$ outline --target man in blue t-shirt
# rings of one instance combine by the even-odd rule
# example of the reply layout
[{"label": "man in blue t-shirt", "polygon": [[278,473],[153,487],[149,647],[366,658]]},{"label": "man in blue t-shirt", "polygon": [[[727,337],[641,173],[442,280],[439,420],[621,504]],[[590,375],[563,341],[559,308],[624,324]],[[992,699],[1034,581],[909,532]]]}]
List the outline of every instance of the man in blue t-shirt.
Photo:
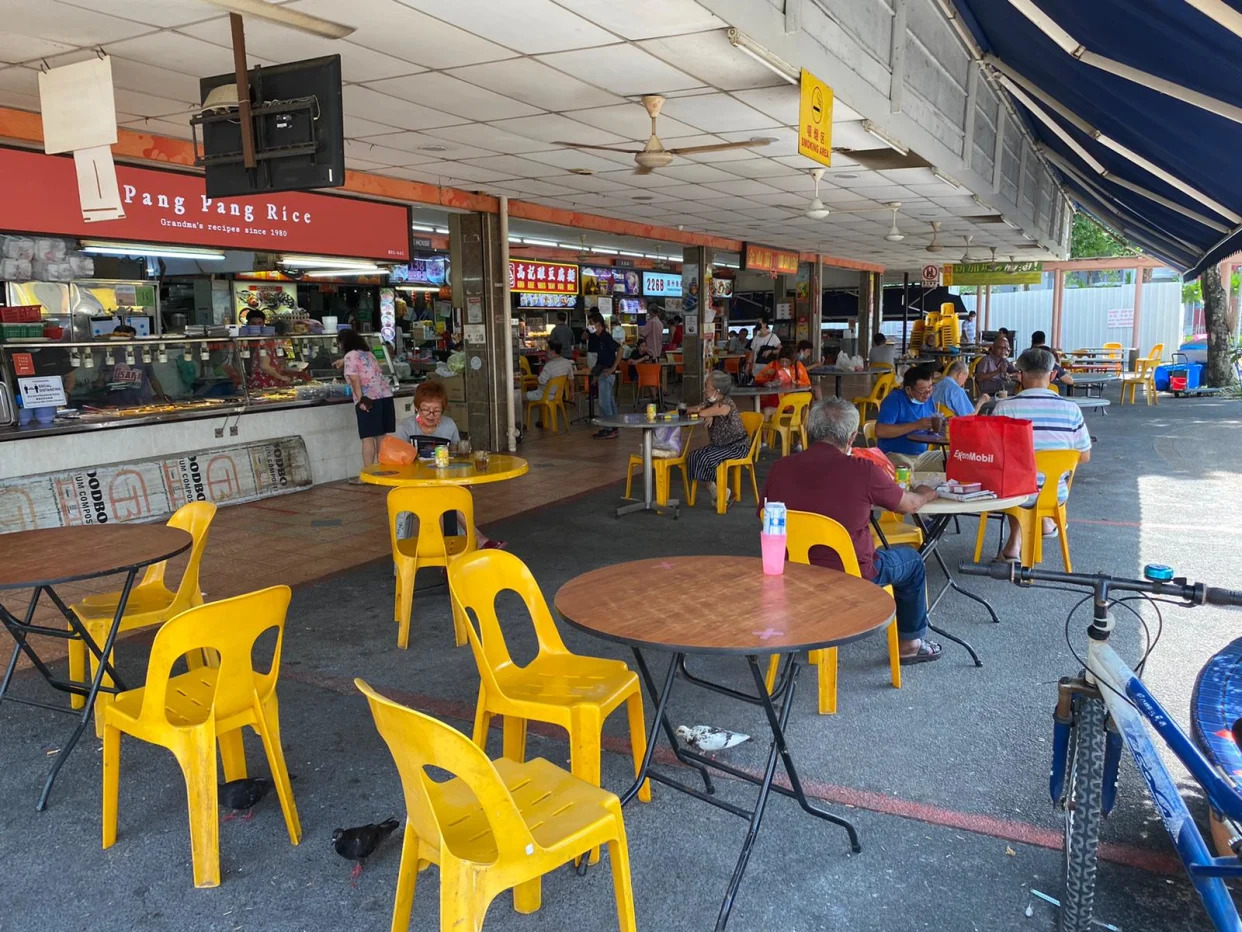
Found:
[{"label": "man in blue t-shirt", "polygon": [[915,366],[905,371],[901,388],[891,392],[881,403],[876,426],[877,446],[894,462],[904,465],[912,465],[914,460],[927,450],[926,444],[906,439],[911,432],[931,430],[933,417],[937,414],[935,402],[931,398],[933,387],[933,370],[931,366]]}]

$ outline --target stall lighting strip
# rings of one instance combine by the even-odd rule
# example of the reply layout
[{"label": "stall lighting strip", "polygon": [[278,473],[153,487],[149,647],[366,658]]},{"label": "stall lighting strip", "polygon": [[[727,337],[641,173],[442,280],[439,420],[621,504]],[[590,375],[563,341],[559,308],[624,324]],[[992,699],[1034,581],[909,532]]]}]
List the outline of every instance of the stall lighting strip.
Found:
[{"label": "stall lighting strip", "polygon": [[361,271],[365,273],[374,273],[382,270],[373,262],[368,261],[318,256],[285,255],[278,261],[281,266],[303,269],[352,269]]},{"label": "stall lighting strip", "polygon": [[223,261],[226,257],[224,251],[190,247],[184,248],[142,243],[126,243],[107,241],[82,240],[82,251],[87,253],[116,256],[132,256],[139,255],[153,257],[176,258],[209,261]]}]

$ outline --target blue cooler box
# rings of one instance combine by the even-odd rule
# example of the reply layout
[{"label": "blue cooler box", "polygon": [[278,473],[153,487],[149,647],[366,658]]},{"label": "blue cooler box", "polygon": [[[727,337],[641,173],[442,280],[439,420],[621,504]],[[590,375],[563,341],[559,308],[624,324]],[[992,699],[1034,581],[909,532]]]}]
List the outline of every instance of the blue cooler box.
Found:
[{"label": "blue cooler box", "polygon": [[1154,379],[1157,391],[1170,391],[1170,374],[1186,376],[1186,384],[1177,390],[1192,390],[1200,388],[1204,364],[1188,362],[1183,354],[1175,353],[1173,363],[1157,367]]}]

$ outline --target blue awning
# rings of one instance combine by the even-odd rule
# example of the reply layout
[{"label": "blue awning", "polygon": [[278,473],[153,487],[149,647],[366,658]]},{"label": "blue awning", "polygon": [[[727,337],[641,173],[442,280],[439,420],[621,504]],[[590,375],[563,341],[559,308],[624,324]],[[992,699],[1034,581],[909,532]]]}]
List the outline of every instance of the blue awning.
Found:
[{"label": "blue awning", "polygon": [[[1067,190],[1081,207],[1155,255],[1192,277],[1242,248],[1242,225],[1109,147],[1044,102],[1050,98],[1079,120],[1233,213],[1242,215],[1242,123],[1078,60],[1006,0],[957,0],[957,7],[979,45],[1043,93],[1030,99],[1074,142],[1112,174],[1226,228],[1225,232],[1098,174],[1071,145],[1014,99],[1037,139],[1073,167],[1074,172],[1059,170]],[[1181,0],[1034,0],[1037,8],[1085,49],[1234,106],[1242,106],[1242,38]],[[1225,0],[1232,7],[1242,12],[1242,0]]]}]

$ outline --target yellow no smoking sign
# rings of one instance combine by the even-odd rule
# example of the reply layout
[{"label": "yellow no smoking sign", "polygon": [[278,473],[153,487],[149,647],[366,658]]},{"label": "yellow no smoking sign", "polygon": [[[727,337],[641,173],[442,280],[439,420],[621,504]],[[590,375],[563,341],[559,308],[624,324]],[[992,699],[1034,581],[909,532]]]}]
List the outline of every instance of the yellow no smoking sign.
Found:
[{"label": "yellow no smoking sign", "polygon": [[832,88],[803,68],[801,72],[800,87],[799,140],[798,153],[827,166],[831,166],[831,141],[833,94]]}]

